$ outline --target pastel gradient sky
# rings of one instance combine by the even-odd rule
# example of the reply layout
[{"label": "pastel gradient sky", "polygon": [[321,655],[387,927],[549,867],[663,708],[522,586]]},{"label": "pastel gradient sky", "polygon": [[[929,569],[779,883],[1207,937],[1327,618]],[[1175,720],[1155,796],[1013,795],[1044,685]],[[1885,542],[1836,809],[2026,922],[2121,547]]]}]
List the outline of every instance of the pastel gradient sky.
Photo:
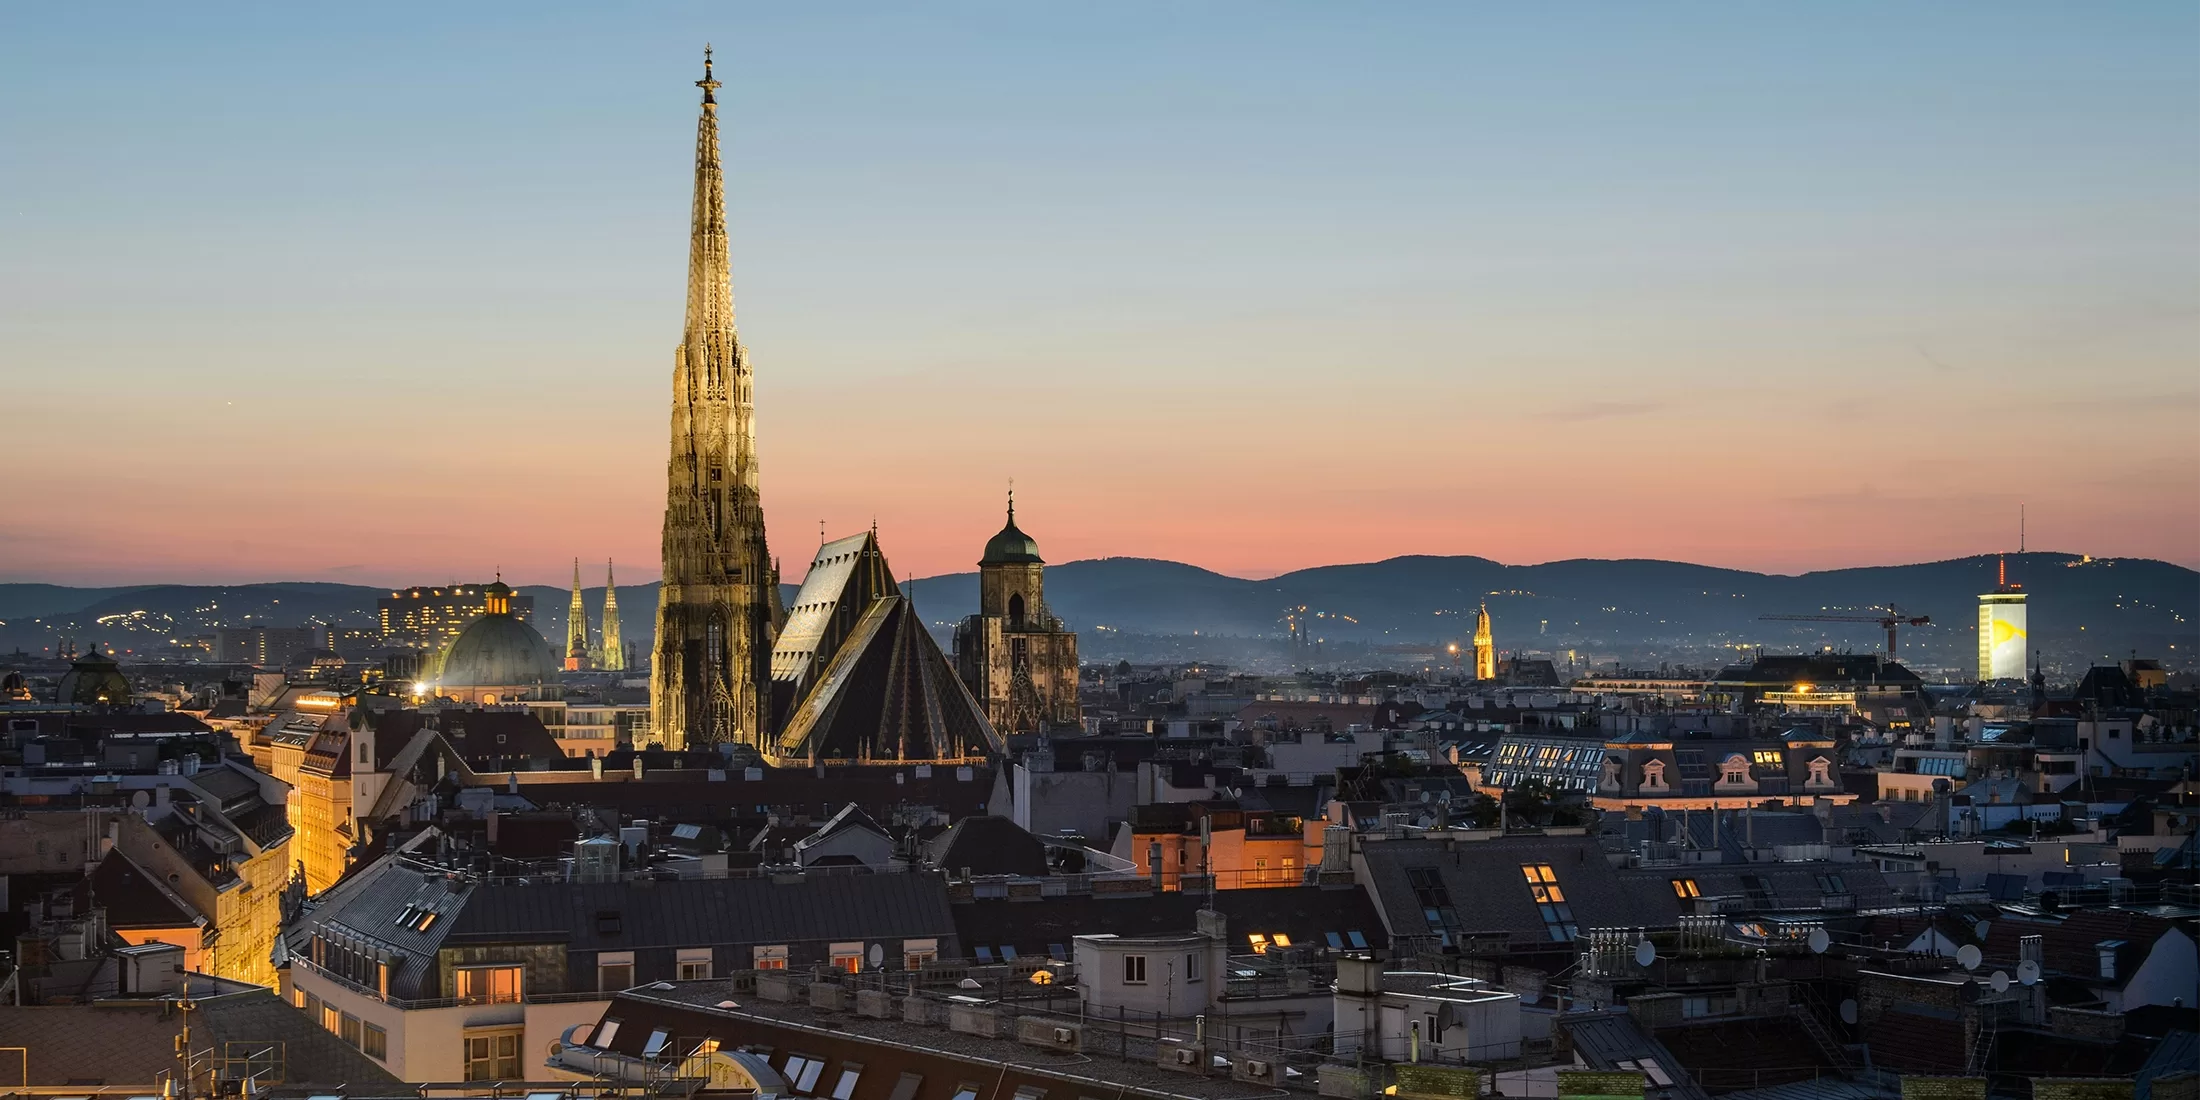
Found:
[{"label": "pastel gradient sky", "polygon": [[483,576],[562,584],[576,554],[645,581],[656,569],[671,359],[681,323],[697,70],[704,40],[719,46],[737,309],[755,362],[766,512],[791,579],[805,565],[822,518],[837,536],[877,520],[898,571],[966,570],[997,525],[1007,480],[1048,557],[1165,556],[1244,576],[1407,553],[1476,554],[1513,562],[1638,555],[1778,571],[1941,558],[2007,547],[2027,503],[2031,548],[2200,561],[2200,5],[1991,2],[1926,4],[836,5],[7,5],[0,8],[0,579],[90,583],[320,579],[399,584]]}]

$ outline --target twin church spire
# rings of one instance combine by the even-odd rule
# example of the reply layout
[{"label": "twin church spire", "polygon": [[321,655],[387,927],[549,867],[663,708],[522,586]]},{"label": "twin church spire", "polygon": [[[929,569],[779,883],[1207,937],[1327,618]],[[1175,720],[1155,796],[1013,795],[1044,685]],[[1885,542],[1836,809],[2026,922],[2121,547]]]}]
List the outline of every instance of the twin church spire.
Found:
[{"label": "twin church spire", "polygon": [[569,671],[588,669],[604,671],[625,671],[626,663],[616,593],[616,584],[612,564],[607,560],[607,580],[598,642],[590,643],[586,610],[583,597],[579,558],[575,558],[572,588],[568,612],[564,668]]}]

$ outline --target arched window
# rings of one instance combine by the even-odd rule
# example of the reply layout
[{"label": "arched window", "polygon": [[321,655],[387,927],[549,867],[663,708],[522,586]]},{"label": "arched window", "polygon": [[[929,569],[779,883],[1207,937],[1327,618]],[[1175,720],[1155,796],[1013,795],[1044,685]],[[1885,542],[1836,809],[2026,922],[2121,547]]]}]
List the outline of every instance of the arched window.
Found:
[{"label": "arched window", "polygon": [[1011,627],[1020,629],[1024,625],[1025,613],[1025,601],[1019,592],[1010,596],[1008,603],[1008,616]]},{"label": "arched window", "polygon": [[705,651],[707,667],[714,669],[723,664],[723,624],[717,616],[713,615],[709,620],[706,627]]}]

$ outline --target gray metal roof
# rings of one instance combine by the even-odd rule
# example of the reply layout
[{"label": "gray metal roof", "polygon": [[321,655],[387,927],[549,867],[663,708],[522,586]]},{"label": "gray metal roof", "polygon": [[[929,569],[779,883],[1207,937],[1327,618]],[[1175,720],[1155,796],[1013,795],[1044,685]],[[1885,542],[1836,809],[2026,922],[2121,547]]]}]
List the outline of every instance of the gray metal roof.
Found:
[{"label": "gray metal roof", "polygon": [[1436,841],[1400,840],[1367,844],[1363,856],[1371,878],[1371,892],[1394,936],[1434,934],[1442,930],[1430,922],[1407,872],[1433,869],[1445,889],[1461,933],[1511,932],[1514,941],[1553,942],[1522,870],[1526,865],[1550,865],[1577,927],[1668,927],[1678,923],[1679,903],[1666,882],[1622,877],[1607,861],[1596,837],[1521,836],[1448,844]]},{"label": "gray metal roof", "polygon": [[1672,1086],[1650,1089],[1651,1093],[1672,1100],[1709,1100],[1708,1093],[1697,1084],[1670,1050],[1641,1030],[1626,1012],[1571,1014],[1561,1017],[1560,1024],[1568,1030],[1576,1056],[1594,1070],[1633,1069],[1634,1065],[1622,1066],[1622,1062],[1639,1063],[1644,1059],[1653,1059],[1673,1082]]},{"label": "gray metal roof", "polygon": [[[770,877],[738,877],[648,882],[501,884],[476,887],[453,926],[451,943],[557,941],[574,951],[619,950],[638,948],[810,943],[954,936],[955,927],[943,875],[917,873],[808,875],[786,883]],[[615,922],[597,919],[608,912],[619,915]]]}]

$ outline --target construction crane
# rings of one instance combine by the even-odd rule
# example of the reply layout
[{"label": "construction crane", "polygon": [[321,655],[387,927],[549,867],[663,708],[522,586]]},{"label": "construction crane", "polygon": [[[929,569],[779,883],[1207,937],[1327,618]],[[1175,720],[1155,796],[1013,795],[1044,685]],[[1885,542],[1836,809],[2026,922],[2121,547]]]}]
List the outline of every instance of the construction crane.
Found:
[{"label": "construction crane", "polygon": [[1758,618],[1763,621],[1826,622],[1875,623],[1886,631],[1887,641],[1886,652],[1889,661],[1896,657],[1898,628],[1902,626],[1918,627],[1930,625],[1932,620],[1929,616],[1910,616],[1903,614],[1898,607],[1888,604],[1883,615],[1763,615]]}]

